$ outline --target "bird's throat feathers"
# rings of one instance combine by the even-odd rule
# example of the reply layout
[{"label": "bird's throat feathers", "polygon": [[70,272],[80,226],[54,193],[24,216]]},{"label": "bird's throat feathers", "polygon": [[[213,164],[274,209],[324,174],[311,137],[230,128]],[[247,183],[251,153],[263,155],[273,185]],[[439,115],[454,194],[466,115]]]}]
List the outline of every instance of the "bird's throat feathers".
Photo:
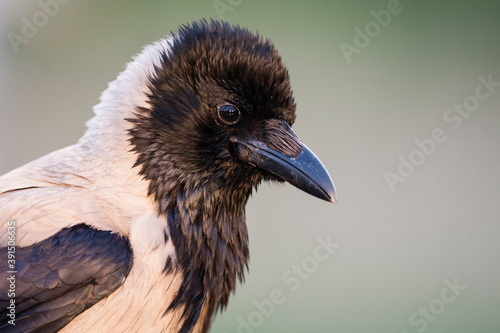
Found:
[{"label": "bird's throat feathers", "polygon": [[237,281],[243,282],[245,270],[248,266],[249,253],[248,248],[248,236],[244,208],[251,189],[245,192],[240,189],[228,195],[227,189],[209,189],[202,186],[196,187],[182,187],[174,188],[170,193],[159,200],[159,213],[165,216],[168,222],[172,240],[176,250],[176,262],[173,266],[166,266],[166,273],[173,269],[180,270],[183,275],[183,282],[177,295],[167,310],[183,309],[183,325],[182,330],[190,331],[199,318],[203,327],[208,328],[213,314],[217,309],[222,309],[227,305],[230,295],[235,289]]}]

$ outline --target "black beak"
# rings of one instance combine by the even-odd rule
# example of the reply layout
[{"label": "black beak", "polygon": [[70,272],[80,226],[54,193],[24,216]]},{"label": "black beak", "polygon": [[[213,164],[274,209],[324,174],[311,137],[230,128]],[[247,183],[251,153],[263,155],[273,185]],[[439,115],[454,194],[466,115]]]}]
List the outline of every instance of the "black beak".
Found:
[{"label": "black beak", "polygon": [[[276,150],[271,148],[262,141],[253,139],[247,140],[236,139],[237,151],[239,159],[245,162],[258,167],[269,172],[283,180],[314,196],[324,200],[336,203],[336,196],[334,184],[328,172],[321,162],[309,148],[300,141],[296,142],[300,145],[301,151],[299,155],[294,157],[290,157]],[[289,125],[285,130],[293,132]]]}]

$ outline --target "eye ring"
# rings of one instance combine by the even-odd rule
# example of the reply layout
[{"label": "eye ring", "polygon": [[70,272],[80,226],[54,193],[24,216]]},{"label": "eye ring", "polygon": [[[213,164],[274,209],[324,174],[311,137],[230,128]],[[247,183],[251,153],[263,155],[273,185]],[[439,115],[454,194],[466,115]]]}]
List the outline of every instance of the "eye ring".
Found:
[{"label": "eye ring", "polygon": [[217,114],[219,118],[224,124],[229,125],[233,125],[237,123],[240,119],[241,115],[240,111],[234,105],[227,103],[226,103],[219,105],[217,108]]}]

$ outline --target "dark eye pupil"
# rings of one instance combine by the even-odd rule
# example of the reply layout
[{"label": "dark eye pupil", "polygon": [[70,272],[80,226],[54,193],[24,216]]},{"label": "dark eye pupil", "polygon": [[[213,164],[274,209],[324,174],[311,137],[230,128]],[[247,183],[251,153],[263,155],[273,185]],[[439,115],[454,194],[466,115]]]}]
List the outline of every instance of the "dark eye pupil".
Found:
[{"label": "dark eye pupil", "polygon": [[231,125],[237,123],[239,119],[240,115],[240,113],[238,109],[234,106],[230,104],[224,104],[220,106],[219,105],[218,112],[219,118],[225,123]]}]

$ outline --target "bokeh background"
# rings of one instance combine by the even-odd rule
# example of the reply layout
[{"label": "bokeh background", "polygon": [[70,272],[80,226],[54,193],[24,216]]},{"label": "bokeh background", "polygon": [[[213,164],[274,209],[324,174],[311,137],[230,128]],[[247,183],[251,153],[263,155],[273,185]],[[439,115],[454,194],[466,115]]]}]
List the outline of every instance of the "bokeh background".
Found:
[{"label": "bokeh background", "polygon": [[[143,46],[174,30],[181,24],[204,18],[226,19],[272,39],[288,66],[299,110],[295,130],[328,167],[338,189],[338,204],[334,206],[311,197],[290,186],[263,185],[250,201],[247,210],[251,247],[251,262],[245,285],[240,285],[226,312],[217,316],[211,332],[500,332],[500,86],[493,87],[490,96],[474,107],[474,111],[460,117],[461,126],[455,129],[443,118],[454,105],[472,101],[481,76],[500,83],[500,3],[496,1],[456,1],[402,0],[388,23],[378,27],[371,11],[387,10],[396,0],[344,1],[271,1],[257,0],[155,1],[107,0],[65,1],[27,43],[18,45],[17,53],[8,38],[14,33],[22,37],[22,27],[43,9],[37,1],[1,0],[0,9],[0,174],[50,152],[78,141],[101,93]],[[410,155],[421,164],[391,190],[386,178],[386,172],[397,174],[400,158],[409,159]],[[434,152],[419,161],[415,140],[427,140],[436,128],[442,128],[447,140],[437,144]],[[339,244],[323,262],[313,259],[319,236]],[[356,27],[364,31],[368,24],[372,37],[356,40],[361,47],[347,59],[340,45],[355,45]],[[268,306],[274,289],[282,293],[279,304]],[[444,280],[461,285],[462,290],[449,290]],[[303,273],[292,270],[303,265]],[[255,302],[268,307],[261,311]]]}]

